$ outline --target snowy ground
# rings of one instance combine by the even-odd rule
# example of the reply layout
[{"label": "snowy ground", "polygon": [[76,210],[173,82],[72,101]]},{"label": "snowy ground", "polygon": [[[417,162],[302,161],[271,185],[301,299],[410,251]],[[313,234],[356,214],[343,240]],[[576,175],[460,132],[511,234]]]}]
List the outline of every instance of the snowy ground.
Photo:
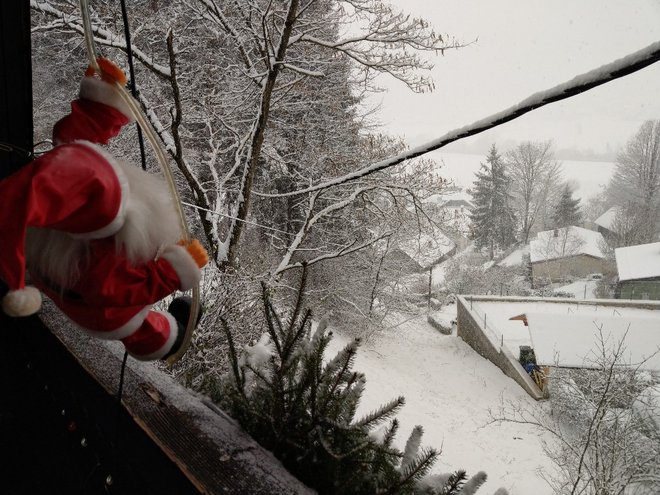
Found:
[{"label": "snowy ground", "polygon": [[593,299],[596,297],[595,294],[596,287],[598,282],[595,280],[579,280],[572,283],[555,289],[557,291],[563,292],[570,293],[574,295],[576,299]]},{"label": "snowy ground", "polygon": [[[422,445],[442,448],[442,453],[434,469],[435,472],[447,472],[462,468],[473,474],[482,469],[490,478],[479,493],[491,495],[500,487],[505,487],[511,495],[550,495],[552,491],[539,475],[539,469],[552,469],[541,447],[542,435],[531,427],[511,424],[490,424],[489,409],[496,415],[502,402],[515,404],[518,408],[540,408],[544,405],[535,401],[491,363],[481,357],[459,338],[440,334],[427,323],[425,315],[372,335],[359,351],[354,369],[365,373],[367,378],[366,389],[358,415],[368,412],[399,395],[405,396],[406,404],[398,415],[402,427],[396,441],[401,450],[414,425],[423,425],[425,432]],[[329,353],[331,355],[349,340],[344,336],[335,334]],[[454,317],[456,307],[450,307]]]}]

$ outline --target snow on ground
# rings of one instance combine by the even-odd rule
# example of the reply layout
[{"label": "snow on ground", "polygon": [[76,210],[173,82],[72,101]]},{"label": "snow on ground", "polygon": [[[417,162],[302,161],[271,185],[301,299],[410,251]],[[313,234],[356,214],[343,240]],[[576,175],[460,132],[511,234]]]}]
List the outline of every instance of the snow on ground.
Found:
[{"label": "snow on ground", "polygon": [[596,298],[595,293],[598,281],[594,280],[578,280],[570,284],[556,288],[555,291],[569,293],[574,295],[576,299],[582,300],[585,299],[592,299]]},{"label": "snow on ground", "polygon": [[[422,445],[443,449],[440,458],[434,467],[433,472],[447,472],[465,468],[470,475],[482,470],[488,474],[489,479],[479,493],[490,495],[500,487],[505,487],[511,495],[550,495],[552,491],[538,474],[539,469],[552,469],[541,446],[542,439],[550,440],[530,426],[511,424],[490,424],[489,409],[496,415],[502,403],[513,403],[519,408],[540,408],[544,405],[534,400],[490,362],[481,357],[459,338],[440,334],[426,322],[427,318],[423,315],[372,335],[359,349],[354,369],[366,373],[366,389],[357,416],[361,416],[400,395],[406,396],[406,403],[397,416],[402,426],[395,441],[401,450],[414,425],[422,425],[425,430]],[[329,350],[330,357],[350,339],[336,333]]]},{"label": "snow on ground", "polygon": [[445,276],[447,268],[454,263],[461,260],[464,256],[468,256],[475,252],[475,248],[474,243],[470,243],[466,248],[447,260],[433,266],[432,275],[432,283],[433,287],[442,287],[445,283]]}]

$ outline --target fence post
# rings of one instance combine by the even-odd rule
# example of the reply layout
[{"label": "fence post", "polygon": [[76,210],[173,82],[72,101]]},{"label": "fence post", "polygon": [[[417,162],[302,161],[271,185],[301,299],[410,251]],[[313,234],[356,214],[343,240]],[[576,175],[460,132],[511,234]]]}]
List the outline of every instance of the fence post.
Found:
[{"label": "fence post", "polygon": [[429,270],[428,292],[428,294],[427,313],[430,314],[431,308],[432,285],[432,276],[433,266],[431,266]]}]

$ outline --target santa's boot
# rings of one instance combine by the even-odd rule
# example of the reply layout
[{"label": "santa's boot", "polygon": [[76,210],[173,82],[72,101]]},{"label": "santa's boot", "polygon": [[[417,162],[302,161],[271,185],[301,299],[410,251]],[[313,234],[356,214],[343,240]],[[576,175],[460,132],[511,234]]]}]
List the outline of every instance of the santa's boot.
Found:
[{"label": "santa's boot", "polygon": [[[186,348],[189,344],[191,336],[186,336],[186,330],[192,309],[193,301],[191,297],[187,296],[181,296],[174,299],[170,304],[167,311],[174,317],[177,322],[178,330],[176,339],[171,349],[167,355],[161,359],[174,362],[182,356],[186,349],[181,347],[185,345]],[[204,311],[200,306],[193,329],[197,327]]]}]

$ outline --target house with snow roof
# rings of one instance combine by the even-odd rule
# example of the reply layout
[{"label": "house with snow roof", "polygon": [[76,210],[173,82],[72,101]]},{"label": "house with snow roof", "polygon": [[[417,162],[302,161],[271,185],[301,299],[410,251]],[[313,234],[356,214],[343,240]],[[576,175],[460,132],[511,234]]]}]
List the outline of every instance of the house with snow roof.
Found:
[{"label": "house with snow roof", "polygon": [[624,247],[615,249],[615,256],[618,275],[618,281],[614,296],[623,299],[639,299],[660,300],[660,242]]},{"label": "house with snow roof", "polygon": [[458,251],[467,247],[471,224],[471,213],[474,207],[471,201],[471,195],[463,191],[452,191],[451,193],[439,195],[435,195],[429,198],[428,202],[433,203],[437,212],[436,220],[447,227],[447,233],[458,246]]},{"label": "house with snow roof", "polygon": [[608,241],[615,239],[618,235],[615,228],[615,220],[619,210],[619,206],[613,206],[593,221],[596,230],[602,234],[604,238]]},{"label": "house with snow roof", "polygon": [[433,235],[423,234],[410,238],[396,240],[394,246],[388,254],[387,258],[389,262],[394,262],[400,266],[403,272],[417,273],[429,270],[432,266],[445,260],[456,252],[456,244],[448,237],[437,230]]},{"label": "house with snow roof", "polygon": [[603,250],[606,245],[602,233],[574,226],[540,232],[530,243],[530,257],[532,272],[532,282],[535,287],[550,283],[585,277],[593,273],[603,273],[607,268],[608,264]]}]

